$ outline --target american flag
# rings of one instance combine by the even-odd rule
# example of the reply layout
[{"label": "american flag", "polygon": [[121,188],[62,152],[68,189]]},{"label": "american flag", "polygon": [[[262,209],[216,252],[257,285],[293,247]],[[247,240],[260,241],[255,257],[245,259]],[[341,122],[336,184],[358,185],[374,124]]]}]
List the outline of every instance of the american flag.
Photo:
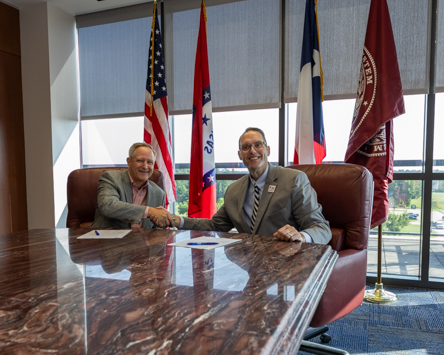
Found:
[{"label": "american flag", "polygon": [[163,57],[161,36],[157,14],[156,1],[154,5],[153,22],[150,43],[145,101],[144,138],[145,142],[152,145],[157,153],[155,164],[155,168],[161,171],[164,175],[165,182],[166,204],[176,201],[176,188],[174,178],[174,172],[172,158],[172,150],[171,137],[168,119],[168,114],[167,93],[164,62]]}]

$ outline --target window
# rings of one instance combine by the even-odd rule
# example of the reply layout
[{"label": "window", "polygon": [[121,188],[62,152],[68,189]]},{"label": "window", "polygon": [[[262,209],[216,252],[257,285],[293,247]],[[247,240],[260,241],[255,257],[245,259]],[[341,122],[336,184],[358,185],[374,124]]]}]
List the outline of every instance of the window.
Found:
[{"label": "window", "polygon": [[[390,184],[388,193],[390,206],[389,211],[388,220],[383,224],[382,255],[381,269],[383,274],[397,275],[418,278],[420,275],[420,259],[422,216],[422,182],[415,180],[395,180]],[[368,267],[368,272],[373,273],[377,273],[377,256],[378,246],[377,227],[371,231],[369,242]]]},{"label": "window", "polygon": [[[444,129],[443,28],[443,1],[411,0],[387,0],[391,16],[405,96],[406,113],[394,120],[395,144],[394,182],[389,186],[390,216],[383,228],[383,276],[420,281],[422,285],[438,281],[443,286],[442,252],[443,246],[439,216],[441,212],[441,184],[444,180],[444,141],[440,136]],[[296,0],[215,0],[207,5],[210,72],[212,87],[218,198],[222,197],[228,185],[247,172],[237,155],[239,135],[249,126],[257,126],[265,130],[271,151],[270,162],[292,165],[294,149],[300,50],[305,1]],[[134,6],[127,17],[118,19],[101,13],[79,16],[79,57],[82,104],[82,157],[84,166],[126,164],[127,150],[132,143],[143,140],[143,109],[147,56],[152,10],[152,3]],[[342,0],[340,6],[327,1],[318,3],[321,50],[324,73],[324,120],[327,149],[326,163],[340,163],[344,160],[355,101],[355,94],[365,33],[365,26],[370,0]],[[191,112],[194,63],[200,0],[171,0],[163,3],[164,11],[161,17],[164,28],[163,36],[170,110],[170,119],[178,194],[176,210],[185,215],[187,210],[191,133]],[[369,248],[369,273],[376,272],[376,240],[372,232]],[[436,61],[436,78],[427,69]],[[431,33],[431,20],[436,21],[437,34]],[[436,58],[429,57],[436,42]],[[429,82],[436,83],[436,94],[429,87]],[[426,156],[433,151],[433,163]],[[434,114],[428,105],[435,103]]]},{"label": "window", "polygon": [[[247,172],[238,156],[238,142],[239,138],[246,128],[253,126],[263,129],[266,134],[267,143],[271,147],[271,151],[269,161],[277,163],[278,159],[278,148],[279,144],[278,131],[278,122],[279,118],[278,113],[278,109],[264,109],[262,110],[253,110],[222,112],[213,112],[213,122],[215,154],[215,161],[218,174],[239,172],[243,174]],[[174,152],[176,168],[176,172],[184,173],[188,173],[189,165],[191,154],[191,135],[192,115],[175,115],[173,119],[174,126],[172,138],[174,142]]]},{"label": "window", "polygon": [[[346,152],[353,114],[355,100],[347,99],[349,100],[332,100],[323,102],[323,114],[325,134],[326,140],[327,154],[323,162],[343,162]],[[288,134],[288,165],[293,165],[294,149],[296,130],[296,119],[297,103],[287,104]]]},{"label": "window", "polygon": [[101,166],[126,165],[126,160],[130,146],[134,143],[143,141],[143,117],[128,117],[130,118],[85,120],[81,121],[82,139],[82,160],[84,166]]},{"label": "window", "polygon": [[444,141],[443,137],[444,131],[444,93],[440,93],[436,95],[434,129],[434,136],[433,159],[433,168],[434,172],[444,172]]},{"label": "window", "polygon": [[[247,169],[244,166],[238,155],[238,142],[239,138],[246,128],[252,126],[262,128],[266,134],[267,143],[271,147],[271,151],[269,161],[277,164],[278,160],[278,153],[279,141],[278,134],[279,122],[278,109],[260,109],[256,110],[252,110],[225,112],[213,112],[213,130],[217,133],[214,137],[216,172],[217,172],[217,202],[218,208],[223,202],[223,198],[226,189],[230,183],[247,173]],[[188,203],[188,178],[191,153],[191,135],[192,115],[175,115],[173,119],[174,124],[173,134],[175,165],[176,174],[186,174],[176,181],[177,198],[176,209],[177,213],[183,215],[187,215]]]},{"label": "window", "polygon": [[424,112],[425,100],[424,95],[410,95],[404,96],[405,108],[406,113],[394,119],[395,152],[394,156],[395,160],[394,169],[395,172],[422,172],[424,165],[423,157],[424,145]]},{"label": "window", "polygon": [[[206,2],[208,51],[213,111],[223,111],[243,109],[279,107],[279,66],[280,0],[229,0]],[[194,68],[201,2],[193,0],[170,0],[165,2],[165,30],[164,37],[166,44],[165,51],[167,83],[170,97],[170,113],[175,114],[191,113]]]},{"label": "window", "polygon": [[431,222],[430,259],[429,278],[435,278],[444,279],[444,180],[434,180],[432,186],[432,199]]},{"label": "window", "polygon": [[[410,95],[404,97],[406,110],[405,114],[400,116],[394,120],[395,146],[395,162],[394,171],[399,172],[409,172],[414,171],[421,172],[423,169],[423,143],[424,121],[424,95]],[[323,102],[323,109],[324,127],[326,136],[327,154],[323,162],[325,163],[334,162],[343,162],[347,148],[353,113],[355,102],[354,98],[346,100],[329,100]],[[296,125],[296,117],[297,103],[287,104],[288,134],[288,164],[293,164],[295,135]]]},{"label": "window", "polygon": [[[419,278],[420,272],[420,258],[422,227],[422,198],[423,188],[422,180],[395,180],[389,186],[389,197],[390,205],[389,220],[383,224],[383,247],[382,273],[387,274]],[[394,172],[399,173],[422,173],[423,167],[424,100],[424,95],[410,95],[404,97],[406,109],[406,113],[394,119],[395,149],[395,155]],[[327,148],[327,153],[324,163],[340,163],[344,161],[353,114],[355,100],[349,99],[347,100],[331,100],[323,102],[323,114]],[[288,136],[288,165],[292,164],[294,152],[294,147],[297,103],[287,104]],[[371,233],[369,241],[368,272],[377,273],[377,227]]]}]

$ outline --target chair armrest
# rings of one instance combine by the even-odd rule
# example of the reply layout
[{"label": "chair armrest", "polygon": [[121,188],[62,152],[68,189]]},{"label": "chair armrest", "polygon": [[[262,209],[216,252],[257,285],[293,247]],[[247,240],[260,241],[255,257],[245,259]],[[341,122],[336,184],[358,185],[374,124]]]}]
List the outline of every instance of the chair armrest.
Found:
[{"label": "chair armrest", "polygon": [[332,238],[328,244],[332,247],[333,250],[340,251],[344,249],[345,247],[345,233],[344,229],[331,227],[332,237]]},{"label": "chair armrest", "polygon": [[334,267],[331,275],[319,304],[310,324],[311,327],[317,327],[325,325],[342,317],[349,313],[359,306],[363,300],[366,283],[367,257],[367,249],[362,250],[348,249],[338,252],[339,257]]}]

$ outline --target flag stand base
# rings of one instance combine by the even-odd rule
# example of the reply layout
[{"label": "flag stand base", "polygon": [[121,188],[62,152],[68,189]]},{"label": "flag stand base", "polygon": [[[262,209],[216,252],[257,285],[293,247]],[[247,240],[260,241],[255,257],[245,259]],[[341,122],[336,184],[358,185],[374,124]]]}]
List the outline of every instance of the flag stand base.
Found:
[{"label": "flag stand base", "polygon": [[369,290],[365,291],[364,296],[364,300],[368,302],[375,303],[384,303],[396,301],[398,297],[394,293],[384,290],[382,280],[382,272],[381,268],[382,260],[382,226],[381,223],[378,227],[378,254],[377,277],[377,281],[375,284],[375,290]]},{"label": "flag stand base", "polygon": [[375,289],[373,290],[369,290],[365,291],[364,298],[365,301],[373,303],[383,303],[392,302],[397,300],[397,296],[393,293],[388,291],[383,290],[383,284],[381,283],[375,283]]}]

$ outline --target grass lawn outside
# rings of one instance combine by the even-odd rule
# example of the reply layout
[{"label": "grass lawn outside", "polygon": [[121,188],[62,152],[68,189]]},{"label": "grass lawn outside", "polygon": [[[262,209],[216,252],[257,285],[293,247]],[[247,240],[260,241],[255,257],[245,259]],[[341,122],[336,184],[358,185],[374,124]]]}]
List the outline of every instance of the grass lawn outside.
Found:
[{"label": "grass lawn outside", "polygon": [[433,192],[432,195],[432,210],[444,210],[444,193],[442,192]]},{"label": "grass lawn outside", "polygon": [[420,197],[416,199],[412,199],[411,201],[411,205],[416,205],[416,209],[419,210],[421,210],[422,204],[421,205],[422,199],[421,197]]},{"label": "grass lawn outside", "polygon": [[421,226],[420,224],[410,224],[405,227],[401,229],[401,232],[410,233],[417,233],[419,237]]}]

